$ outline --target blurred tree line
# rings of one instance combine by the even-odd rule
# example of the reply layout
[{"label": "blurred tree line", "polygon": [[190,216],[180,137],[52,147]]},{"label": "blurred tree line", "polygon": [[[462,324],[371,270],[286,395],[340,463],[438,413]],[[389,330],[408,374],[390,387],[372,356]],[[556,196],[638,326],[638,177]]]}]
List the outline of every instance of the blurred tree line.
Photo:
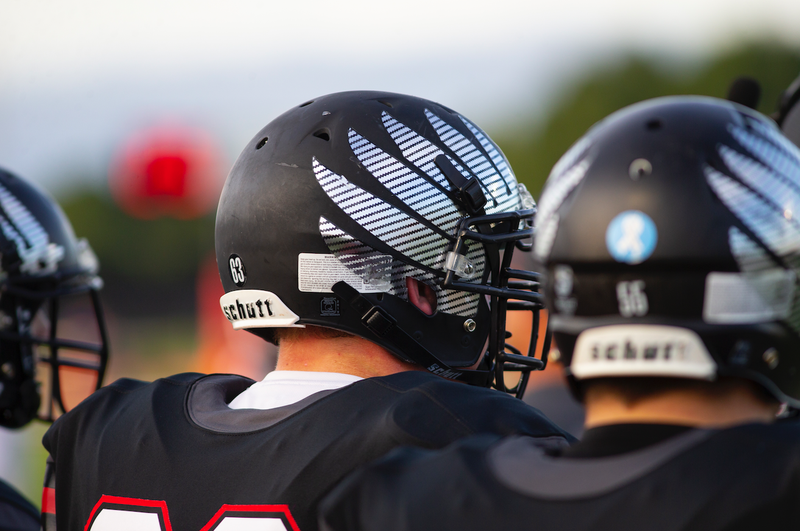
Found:
[{"label": "blurred tree line", "polygon": [[552,105],[552,111],[545,114],[545,123],[529,123],[508,131],[493,131],[492,137],[497,141],[510,161],[518,179],[525,184],[537,199],[552,166],[567,149],[595,123],[616,110],[639,101],[660,96],[692,94],[725,98],[732,80],[740,76],[749,76],[759,81],[762,90],[758,111],[769,114],[776,110],[779,96],[800,73],[800,50],[775,43],[753,43],[731,50],[700,65],[660,61],[651,57],[631,56],[610,66],[606,64],[598,65],[597,69],[586,73],[571,86],[562,90],[563,97]]},{"label": "blurred tree line", "polygon": [[88,239],[101,264],[101,274],[105,283],[103,297],[105,304],[119,316],[132,318],[194,313],[195,277],[201,262],[209,258],[214,249],[214,213],[191,220],[182,220],[166,217],[150,220],[135,219],[120,209],[107,191],[87,190],[70,196],[60,203],[72,223],[77,235]]},{"label": "blurred tree line", "polygon": [[[670,62],[643,56],[631,56],[626,59],[600,64],[560,91],[563,97],[549,105],[551,109],[542,120],[519,123],[491,133],[510,160],[517,175],[537,198],[550,169],[563,152],[593,124],[615,110],[644,99],[671,94],[694,94],[724,97],[732,80],[744,74],[756,78],[762,84],[761,111],[767,113],[774,111],[780,94],[800,72],[800,50],[777,44],[758,43],[746,45],[724,53],[702,64]],[[62,204],[78,235],[87,237],[99,257],[106,286],[104,298],[108,307],[122,317],[154,317],[180,314],[188,317],[194,313],[195,277],[199,263],[213,253],[214,214],[186,222],[168,218],[146,221],[130,218],[115,205],[108,192],[86,191],[63,199]]]}]

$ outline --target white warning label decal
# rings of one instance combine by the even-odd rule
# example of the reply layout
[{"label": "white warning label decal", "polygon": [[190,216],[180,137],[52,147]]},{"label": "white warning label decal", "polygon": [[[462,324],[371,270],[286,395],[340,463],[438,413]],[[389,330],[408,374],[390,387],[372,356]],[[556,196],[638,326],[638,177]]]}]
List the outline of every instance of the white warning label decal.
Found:
[{"label": "white warning label decal", "polygon": [[344,281],[359,292],[363,293],[386,292],[390,289],[389,274],[389,266],[391,262],[391,256],[386,256],[370,269],[366,279],[358,275],[342,263],[332,254],[301,253],[298,257],[298,289],[303,292],[332,293],[331,287],[338,281]]},{"label": "white warning label decal", "polygon": [[782,269],[768,269],[763,271],[748,273],[733,273],[713,272],[708,274],[706,280],[703,314],[704,320],[709,323],[730,324],[765,322],[786,318],[790,315],[794,298],[796,278],[794,272]]}]

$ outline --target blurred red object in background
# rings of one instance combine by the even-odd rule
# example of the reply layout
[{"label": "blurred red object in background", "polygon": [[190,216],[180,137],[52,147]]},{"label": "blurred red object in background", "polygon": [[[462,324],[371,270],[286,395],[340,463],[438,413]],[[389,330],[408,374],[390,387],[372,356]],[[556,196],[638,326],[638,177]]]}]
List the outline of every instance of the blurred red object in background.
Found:
[{"label": "blurred red object in background", "polygon": [[164,215],[180,219],[192,219],[208,213],[216,204],[225,178],[217,145],[209,134],[201,129],[182,125],[167,124],[151,127],[135,133],[123,144],[112,166],[109,176],[109,184],[114,199],[127,214],[142,219],[154,219]]}]

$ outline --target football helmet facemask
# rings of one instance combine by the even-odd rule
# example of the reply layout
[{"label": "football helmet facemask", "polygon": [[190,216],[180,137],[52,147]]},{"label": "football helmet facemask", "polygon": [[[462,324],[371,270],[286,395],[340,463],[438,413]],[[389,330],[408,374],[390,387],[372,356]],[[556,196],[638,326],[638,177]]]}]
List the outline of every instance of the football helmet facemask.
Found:
[{"label": "football helmet facemask", "polygon": [[670,97],[641,102],[615,113],[592,128],[557,162],[543,190],[536,221],[535,257],[547,266],[546,294],[554,336],[571,380],[610,376],[656,376],[714,380],[721,376],[743,377],[761,385],[779,401],[800,406],[800,293],[797,288],[800,265],[800,150],[786,139],[771,120],[748,108],[719,99],[695,97]]},{"label": "football helmet facemask", "polygon": [[[0,169],[0,331],[0,425],[13,428],[23,426],[36,417],[49,422],[100,387],[106,366],[108,353],[105,327],[98,295],[102,283],[97,274],[98,262],[87,242],[75,238],[71,225],[55,201],[43,192],[17,176]],[[62,309],[66,306],[80,312],[80,323]],[[87,311],[96,323],[96,329],[87,331]],[[90,336],[91,341],[63,338],[64,328],[69,338]]]},{"label": "football helmet facemask", "polygon": [[[535,203],[523,185],[519,184],[502,152],[480,128],[454,111],[425,99],[383,92],[346,92],[321,97],[289,110],[262,129],[245,148],[229,174],[221,196],[216,219],[216,255],[226,295],[220,300],[223,312],[236,329],[244,329],[272,341],[274,327],[321,326],[340,330],[375,342],[403,360],[424,366],[430,373],[485,386],[494,378],[497,388],[522,393],[530,370],[542,368],[547,360],[533,358],[536,336],[528,353],[520,353],[504,348],[507,309],[535,312],[534,331],[538,331],[538,313],[542,306],[537,273],[510,268],[513,251],[529,251]],[[436,295],[432,309],[411,303],[425,290]],[[507,389],[503,369],[523,372],[519,384]]]}]

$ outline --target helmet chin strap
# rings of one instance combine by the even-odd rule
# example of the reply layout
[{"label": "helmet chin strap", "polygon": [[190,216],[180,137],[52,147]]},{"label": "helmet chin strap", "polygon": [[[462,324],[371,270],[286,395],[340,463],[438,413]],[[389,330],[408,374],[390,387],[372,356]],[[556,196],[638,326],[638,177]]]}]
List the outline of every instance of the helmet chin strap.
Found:
[{"label": "helmet chin strap", "polygon": [[487,387],[492,377],[492,370],[465,370],[451,367],[437,357],[421,345],[401,328],[397,325],[397,321],[383,309],[374,305],[351,286],[342,280],[332,286],[332,291],[348,303],[361,315],[361,323],[373,333],[393,345],[411,360],[435,375],[473,385]]}]

